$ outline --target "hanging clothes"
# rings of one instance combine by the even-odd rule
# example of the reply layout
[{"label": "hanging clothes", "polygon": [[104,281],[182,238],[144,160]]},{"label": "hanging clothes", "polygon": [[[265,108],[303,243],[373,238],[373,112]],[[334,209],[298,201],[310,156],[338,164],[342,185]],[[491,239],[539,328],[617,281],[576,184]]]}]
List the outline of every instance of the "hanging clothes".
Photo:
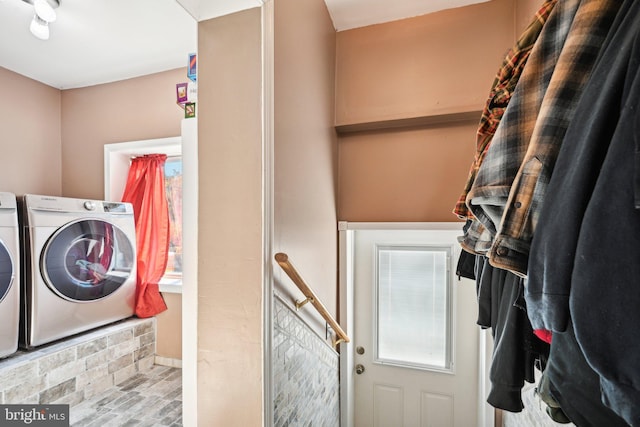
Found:
[{"label": "hanging clothes", "polygon": [[640,3],[627,0],[622,6],[593,77],[585,89],[578,111],[584,114],[584,121],[576,122],[569,129],[558,158],[532,248],[530,265],[531,287],[527,297],[536,308],[534,321],[560,328],[569,322],[573,323],[576,339],[587,361],[600,377],[600,386],[604,403],[632,425],[640,425],[640,343],[636,327],[640,323],[638,281],[640,274],[640,247],[636,237],[640,235],[640,215],[635,201],[639,134],[638,113],[640,94]]},{"label": "hanging clothes", "polygon": [[466,200],[468,206],[477,220],[469,229],[461,244],[464,249],[476,253],[487,254],[499,227],[504,205],[509,195],[512,182],[520,167],[535,125],[542,102],[576,13],[580,4],[580,0],[563,0],[554,7],[533,48],[508,107],[500,123]]},{"label": "hanging clothes", "polygon": [[632,32],[628,28],[626,33],[620,30],[625,21],[633,18],[625,8],[634,10],[623,2],[609,37],[605,43],[601,57],[576,109],[576,116],[581,120],[574,120],[567,131],[551,177],[530,252],[527,284],[525,296],[529,310],[529,316],[534,326],[556,331],[565,331],[569,318],[569,299],[576,256],[576,247],[585,210],[591,198],[598,175],[620,118],[623,92],[626,84],[627,68],[630,64],[633,39],[628,35]]},{"label": "hanging clothes", "polygon": [[159,291],[159,282],[164,274],[167,265],[169,241],[169,219],[164,180],[164,166],[167,156],[163,154],[154,154],[134,158],[131,164],[122,201],[132,203],[134,212],[137,248],[137,285],[136,290],[135,313],[138,317],[150,317],[165,311],[167,307],[163,298]]},{"label": "hanging clothes", "polygon": [[527,316],[523,295],[524,291],[523,279],[505,270],[492,267],[484,256],[477,256],[476,274],[478,285],[478,301],[479,305],[478,324],[484,328],[491,328],[494,344],[489,376],[491,386],[487,401],[492,406],[512,412],[520,412],[524,407],[521,396],[521,392],[525,381],[531,383],[535,382],[534,369],[536,365],[544,366],[549,353],[549,346],[538,338],[534,334]]},{"label": "hanging clothes", "polygon": [[604,405],[601,399],[600,390],[599,376],[588,364],[575,338],[572,325],[570,323],[565,332],[555,334],[548,361],[543,373],[540,387],[544,393],[550,393],[551,397],[557,402],[565,415],[578,427],[628,427],[627,423],[613,411]]},{"label": "hanging clothes", "polygon": [[[494,349],[490,373],[491,389],[487,400],[492,406],[514,412],[521,411],[523,407],[521,391],[525,381],[534,382],[534,364],[545,356],[549,346],[537,339],[532,330],[526,314],[523,298],[522,280],[503,270],[494,269],[483,255],[472,255],[472,251],[464,250],[461,255],[457,270],[458,275],[476,280],[479,308],[478,324],[484,328],[490,328],[494,339]],[[466,197],[486,154],[496,130],[511,99],[533,47],[550,15],[557,1],[545,1],[515,45],[508,53],[495,78],[480,121],[476,139],[476,153],[465,188],[456,205],[453,213],[467,220],[463,229],[465,236],[469,227],[475,222],[477,226],[482,227],[467,208]],[[468,265],[475,262],[475,271],[471,271]],[[532,351],[535,343],[536,351]]]},{"label": "hanging clothes", "polygon": [[[465,187],[452,212],[462,219],[467,219],[462,233],[465,234],[475,219],[466,204],[466,197],[471,187],[498,125],[511,98],[521,74],[525,66],[531,50],[556,3],[558,0],[546,0],[537,12],[531,22],[507,54],[495,77],[488,97],[484,107],[476,137],[476,154],[471,166]],[[457,276],[476,280],[475,271],[476,255],[464,249],[460,255],[456,270]]]},{"label": "hanging clothes", "polygon": [[573,120],[576,106],[595,63],[603,43],[619,8],[619,0],[582,0],[574,18],[543,99],[533,131],[527,145],[527,150],[512,184],[499,225],[497,234],[487,255],[492,265],[509,270],[521,276],[526,277],[530,244],[538,221],[539,213],[558,152],[569,124]]},{"label": "hanging clothes", "polygon": [[[481,158],[479,168],[468,175],[473,182],[464,200],[472,215],[456,204],[455,214],[471,222],[460,244],[466,252],[486,255],[498,281],[512,273],[525,279],[525,304],[519,304],[535,329],[554,331],[549,362],[544,375],[554,415],[566,415],[579,426],[640,425],[640,372],[636,369],[640,346],[635,327],[640,321],[637,308],[640,301],[633,283],[640,275],[640,246],[631,238],[620,245],[621,236],[640,236],[640,159],[640,125],[636,125],[640,98],[640,42],[639,7],[631,1],[567,0],[556,4],[534,45],[509,102],[493,134],[474,159],[474,167]],[[494,283],[485,290],[478,281],[480,316],[494,316],[493,308],[481,299],[501,288]],[[515,393],[503,393],[496,389],[500,404],[514,411],[518,406]],[[623,256],[632,268],[611,268]],[[615,223],[616,233],[603,232],[602,224]],[[522,281],[506,280],[514,291],[522,286]],[[553,187],[559,165],[564,181]],[[571,155],[564,156],[566,142],[573,139]],[[510,365],[517,354],[509,354],[501,365]],[[503,349],[512,340],[496,342]],[[547,210],[548,198],[554,200],[554,207]],[[584,189],[587,194],[566,196]],[[543,239],[537,235],[545,227]],[[618,325],[626,325],[620,333]]]},{"label": "hanging clothes", "polygon": [[528,59],[532,48],[557,1],[558,0],[546,0],[535,15],[532,21],[521,35],[514,46],[510,49],[496,75],[482,113],[476,139],[476,152],[465,187],[453,211],[461,219],[474,219],[466,204],[466,197],[475,179],[476,175],[500,121],[509,102]]}]

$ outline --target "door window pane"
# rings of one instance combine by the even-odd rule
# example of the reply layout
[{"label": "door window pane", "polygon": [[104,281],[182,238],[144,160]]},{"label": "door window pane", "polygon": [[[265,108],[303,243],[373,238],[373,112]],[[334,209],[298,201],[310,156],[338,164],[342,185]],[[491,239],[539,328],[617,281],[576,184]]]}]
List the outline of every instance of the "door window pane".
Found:
[{"label": "door window pane", "polygon": [[377,358],[379,362],[389,362],[402,365],[420,367],[432,367],[440,369],[450,369],[450,284],[448,264],[451,248],[443,247],[403,246],[384,246],[377,248],[377,278],[376,295],[377,329]]}]

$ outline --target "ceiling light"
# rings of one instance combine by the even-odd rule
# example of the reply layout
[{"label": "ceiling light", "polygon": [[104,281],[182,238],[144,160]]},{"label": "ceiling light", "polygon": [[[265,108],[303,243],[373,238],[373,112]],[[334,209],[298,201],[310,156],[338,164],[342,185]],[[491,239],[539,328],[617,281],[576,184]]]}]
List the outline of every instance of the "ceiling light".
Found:
[{"label": "ceiling light", "polygon": [[30,24],[30,30],[33,35],[41,40],[45,40],[49,39],[50,32],[49,29],[49,23],[56,21],[56,13],[54,9],[60,6],[60,0],[21,0],[24,2],[33,5],[35,14]]},{"label": "ceiling light", "polygon": [[33,35],[39,39],[43,40],[47,40],[50,36],[48,23],[42,19],[38,15],[34,15],[33,19],[30,25],[30,30]]},{"label": "ceiling light", "polygon": [[34,0],[33,4],[34,6],[35,12],[37,16],[48,23],[54,22],[56,19],[56,13],[54,9],[50,3],[46,0]]}]

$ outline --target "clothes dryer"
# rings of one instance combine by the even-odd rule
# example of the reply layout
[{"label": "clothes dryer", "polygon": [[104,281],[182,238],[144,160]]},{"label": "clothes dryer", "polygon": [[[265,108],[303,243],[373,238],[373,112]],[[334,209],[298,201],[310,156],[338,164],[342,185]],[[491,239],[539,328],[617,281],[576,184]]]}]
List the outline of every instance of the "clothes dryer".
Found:
[{"label": "clothes dryer", "polygon": [[25,273],[20,343],[22,347],[31,348],[134,315],[136,276],[136,245],[132,204],[27,194],[22,199],[22,212],[24,225]]},{"label": "clothes dryer", "polygon": [[20,261],[18,215],[16,199],[14,193],[0,192],[0,357],[6,357],[17,351],[18,345],[20,294]]}]

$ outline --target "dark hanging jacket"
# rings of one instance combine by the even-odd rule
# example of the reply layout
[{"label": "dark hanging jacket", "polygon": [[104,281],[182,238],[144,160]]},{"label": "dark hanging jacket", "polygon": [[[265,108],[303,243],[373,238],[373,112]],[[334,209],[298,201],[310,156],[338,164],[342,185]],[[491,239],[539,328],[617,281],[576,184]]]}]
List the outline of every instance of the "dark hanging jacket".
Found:
[{"label": "dark hanging jacket", "polygon": [[519,412],[524,408],[521,396],[522,388],[525,382],[534,382],[534,368],[537,362],[545,363],[550,347],[534,335],[524,307],[523,288],[523,279],[510,272],[490,266],[486,257],[478,256],[476,272],[479,305],[478,324],[484,328],[491,328],[494,344],[493,355],[489,375],[491,386],[487,401],[492,406],[512,412]]},{"label": "dark hanging jacket", "polygon": [[640,167],[640,111],[640,1],[626,0],[622,4],[589,82],[585,88],[575,114],[576,118],[567,130],[548,189],[537,230],[532,243],[526,296],[529,315],[535,326],[563,332],[571,319],[577,341],[588,363],[600,377],[603,402],[631,425],[640,425],[640,258],[640,215],[635,198]]}]

